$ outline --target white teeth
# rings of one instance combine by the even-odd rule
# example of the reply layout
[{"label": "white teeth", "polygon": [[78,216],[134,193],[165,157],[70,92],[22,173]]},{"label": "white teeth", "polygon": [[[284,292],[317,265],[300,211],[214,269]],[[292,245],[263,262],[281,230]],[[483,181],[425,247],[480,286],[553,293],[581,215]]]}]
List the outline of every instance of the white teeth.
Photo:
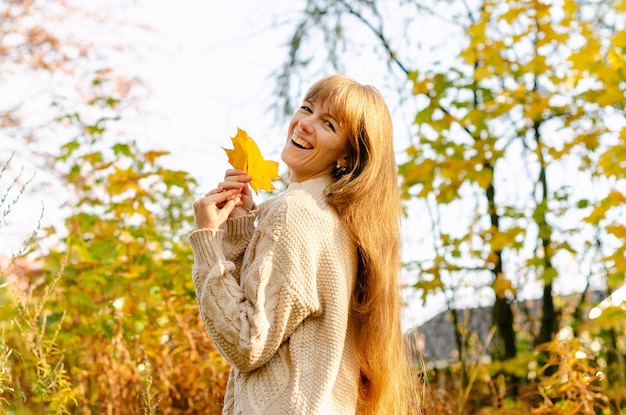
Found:
[{"label": "white teeth", "polygon": [[292,137],[292,141],[298,146],[304,149],[312,149],[313,147],[307,142],[301,139],[294,134]]}]

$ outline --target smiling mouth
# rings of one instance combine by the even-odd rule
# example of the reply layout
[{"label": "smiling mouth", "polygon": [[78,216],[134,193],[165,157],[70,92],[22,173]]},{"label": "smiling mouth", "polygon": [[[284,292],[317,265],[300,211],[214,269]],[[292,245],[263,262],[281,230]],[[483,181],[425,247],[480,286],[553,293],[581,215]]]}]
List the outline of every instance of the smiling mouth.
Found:
[{"label": "smiling mouth", "polygon": [[301,139],[294,134],[291,140],[294,145],[299,148],[307,150],[314,148],[309,143]]}]

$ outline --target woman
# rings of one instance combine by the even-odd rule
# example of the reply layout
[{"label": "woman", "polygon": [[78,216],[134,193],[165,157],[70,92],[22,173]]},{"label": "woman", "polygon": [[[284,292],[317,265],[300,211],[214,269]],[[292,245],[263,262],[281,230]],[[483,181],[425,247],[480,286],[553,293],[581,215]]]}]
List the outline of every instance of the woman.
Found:
[{"label": "woman", "polygon": [[195,260],[192,273],[201,315],[206,328],[220,351],[232,366],[223,409],[225,414],[406,414],[410,382],[402,342],[398,277],[401,264],[399,226],[401,212],[392,139],[392,126],[388,108],[376,89],[335,74],[312,85],[290,123],[287,138],[281,157],[290,169],[290,184],[286,191],[256,207],[248,186],[249,178],[240,170],[227,170],[223,183],[194,203],[196,229],[189,237]]}]

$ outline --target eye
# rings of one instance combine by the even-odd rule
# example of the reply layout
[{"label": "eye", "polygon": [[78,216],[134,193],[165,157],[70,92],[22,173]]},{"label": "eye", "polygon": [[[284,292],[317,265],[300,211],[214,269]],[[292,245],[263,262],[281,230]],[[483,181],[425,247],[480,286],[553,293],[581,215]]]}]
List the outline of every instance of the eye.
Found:
[{"label": "eye", "polygon": [[333,124],[329,121],[325,121],[326,126],[334,132],[336,132],[336,130]]},{"label": "eye", "polygon": [[307,112],[312,113],[312,110],[310,109],[311,108],[305,105],[303,105],[299,108],[302,110]]}]

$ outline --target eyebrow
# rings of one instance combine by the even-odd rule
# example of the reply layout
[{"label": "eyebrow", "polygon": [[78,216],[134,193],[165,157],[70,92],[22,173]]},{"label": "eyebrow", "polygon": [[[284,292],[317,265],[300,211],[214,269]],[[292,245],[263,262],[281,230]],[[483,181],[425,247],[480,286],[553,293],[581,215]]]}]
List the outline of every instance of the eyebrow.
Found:
[{"label": "eyebrow", "polygon": [[[328,112],[324,112],[326,113],[322,113],[322,116],[330,118],[336,123],[339,128],[341,124],[337,118],[335,116]],[[314,101],[304,100],[303,102],[312,105],[310,106],[315,106],[315,102]]]}]

